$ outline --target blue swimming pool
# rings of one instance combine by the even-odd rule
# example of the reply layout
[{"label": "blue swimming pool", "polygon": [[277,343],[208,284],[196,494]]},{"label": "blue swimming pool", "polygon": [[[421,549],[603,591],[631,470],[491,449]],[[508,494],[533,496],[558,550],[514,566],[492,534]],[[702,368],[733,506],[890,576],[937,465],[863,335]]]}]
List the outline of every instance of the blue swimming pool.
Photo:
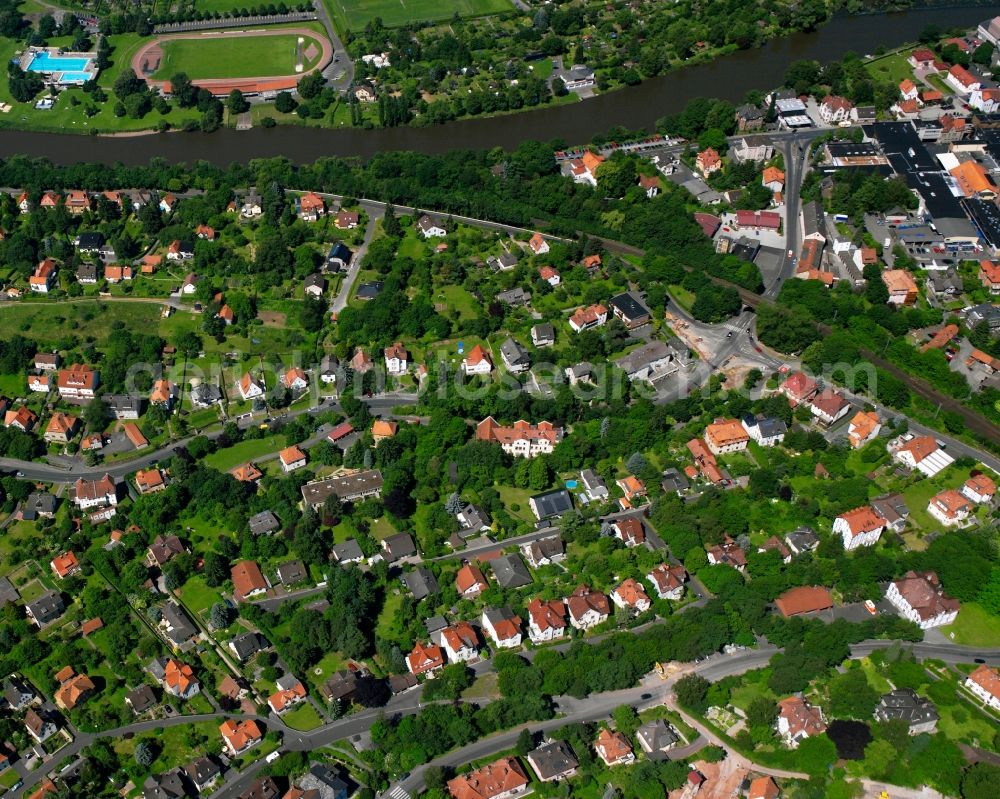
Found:
[{"label": "blue swimming pool", "polygon": [[41,72],[61,72],[78,73],[85,76],[87,68],[91,62],[91,58],[61,56],[45,52],[35,53],[27,68],[28,71]]},{"label": "blue swimming pool", "polygon": [[66,83],[85,83],[93,77],[92,73],[84,71],[80,72],[71,71],[73,72],[62,72],[60,78],[61,82]]}]

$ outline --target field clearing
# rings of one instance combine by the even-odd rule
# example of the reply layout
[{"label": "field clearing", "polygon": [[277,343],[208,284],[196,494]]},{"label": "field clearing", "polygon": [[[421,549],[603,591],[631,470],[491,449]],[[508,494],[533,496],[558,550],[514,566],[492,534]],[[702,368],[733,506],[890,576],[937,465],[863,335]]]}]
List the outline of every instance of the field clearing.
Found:
[{"label": "field clearing", "polygon": [[993,647],[1000,646],[1000,618],[990,614],[978,604],[969,602],[962,604],[959,614],[954,624],[940,628],[942,633],[957,644],[976,647]]},{"label": "field clearing", "polygon": [[227,471],[248,461],[254,461],[262,456],[277,452],[285,447],[286,441],[284,435],[274,435],[259,439],[251,439],[243,441],[205,457],[204,464],[220,471]]},{"label": "field clearing", "polygon": [[8,333],[18,333],[36,342],[47,344],[73,339],[80,341],[93,337],[99,347],[105,341],[115,323],[122,322],[134,330],[155,329],[160,317],[161,305],[157,303],[125,302],[102,303],[86,300],[76,302],[72,300],[46,304],[26,302],[5,306],[0,313],[0,323]]},{"label": "field clearing", "polygon": [[353,30],[358,31],[378,16],[386,27],[397,27],[412,22],[432,21],[450,19],[456,14],[463,17],[485,16],[512,11],[514,5],[508,0],[452,0],[442,3],[430,0],[387,0],[323,0],[339,31]]},{"label": "field clearing", "polygon": [[[296,64],[297,34],[281,36],[270,35],[218,38],[162,40],[163,59],[152,77],[157,80],[167,80],[175,73],[183,71],[192,79],[244,78],[294,74]],[[322,52],[322,46],[317,38],[304,37],[303,52],[311,47],[315,52],[313,59],[304,61],[304,72],[317,64]]]}]

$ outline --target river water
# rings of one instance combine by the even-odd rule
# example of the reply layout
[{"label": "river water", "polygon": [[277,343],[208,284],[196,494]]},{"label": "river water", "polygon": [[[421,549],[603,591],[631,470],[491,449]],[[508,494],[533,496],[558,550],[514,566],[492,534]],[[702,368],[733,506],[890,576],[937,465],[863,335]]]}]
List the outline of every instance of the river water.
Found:
[{"label": "river water", "polygon": [[891,47],[915,40],[927,25],[968,27],[1000,13],[1000,6],[912,10],[900,13],[836,18],[816,31],[772,40],[759,49],[734,53],[706,63],[677,70],[635,86],[574,104],[497,117],[467,120],[425,128],[404,127],[379,130],[332,130],[290,127],[241,131],[226,129],[211,134],[175,133],[130,137],[95,137],[0,130],[0,157],[16,154],[47,157],[56,163],[90,162],[144,164],[156,156],[171,162],[190,162],[198,159],[221,165],[264,157],[285,156],[297,162],[310,162],[322,156],[371,156],[379,151],[408,150],[432,153],[499,146],[510,149],[523,140],[560,138],[571,144],[587,143],[595,134],[617,125],[651,130],[657,118],[680,111],[692,98],[710,96],[737,102],[751,89],[768,89],[781,84],[788,65],[799,59],[811,59],[825,62],[838,59],[850,50],[865,56],[880,46]]}]

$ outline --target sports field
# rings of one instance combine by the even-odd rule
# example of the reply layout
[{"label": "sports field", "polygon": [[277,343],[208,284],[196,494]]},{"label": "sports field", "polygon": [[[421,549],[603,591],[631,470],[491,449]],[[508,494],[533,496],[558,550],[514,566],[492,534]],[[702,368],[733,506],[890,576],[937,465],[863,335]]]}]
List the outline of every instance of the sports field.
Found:
[{"label": "sports field", "polygon": [[452,18],[456,12],[462,17],[485,16],[513,10],[511,0],[323,0],[341,33],[346,30],[361,31],[373,18],[380,17],[385,26],[394,27],[414,22],[443,20]]},{"label": "sports field", "polygon": [[[191,80],[204,79],[245,78],[275,75],[290,75],[296,73],[298,34],[268,35],[221,38],[188,38],[166,39],[162,40],[159,66],[152,75],[153,80],[165,80],[179,72],[185,72]],[[318,39],[306,36],[302,45],[303,57],[303,74],[319,62],[323,49]]]}]

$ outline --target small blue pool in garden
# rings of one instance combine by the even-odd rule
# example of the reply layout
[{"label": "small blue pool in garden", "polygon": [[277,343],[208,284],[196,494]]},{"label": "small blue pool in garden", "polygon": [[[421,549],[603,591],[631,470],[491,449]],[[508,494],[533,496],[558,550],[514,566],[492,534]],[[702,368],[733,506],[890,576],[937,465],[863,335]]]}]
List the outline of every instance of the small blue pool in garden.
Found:
[{"label": "small blue pool in garden", "polygon": [[576,480],[568,480],[564,482],[567,489],[574,489],[577,487],[578,483]]}]

